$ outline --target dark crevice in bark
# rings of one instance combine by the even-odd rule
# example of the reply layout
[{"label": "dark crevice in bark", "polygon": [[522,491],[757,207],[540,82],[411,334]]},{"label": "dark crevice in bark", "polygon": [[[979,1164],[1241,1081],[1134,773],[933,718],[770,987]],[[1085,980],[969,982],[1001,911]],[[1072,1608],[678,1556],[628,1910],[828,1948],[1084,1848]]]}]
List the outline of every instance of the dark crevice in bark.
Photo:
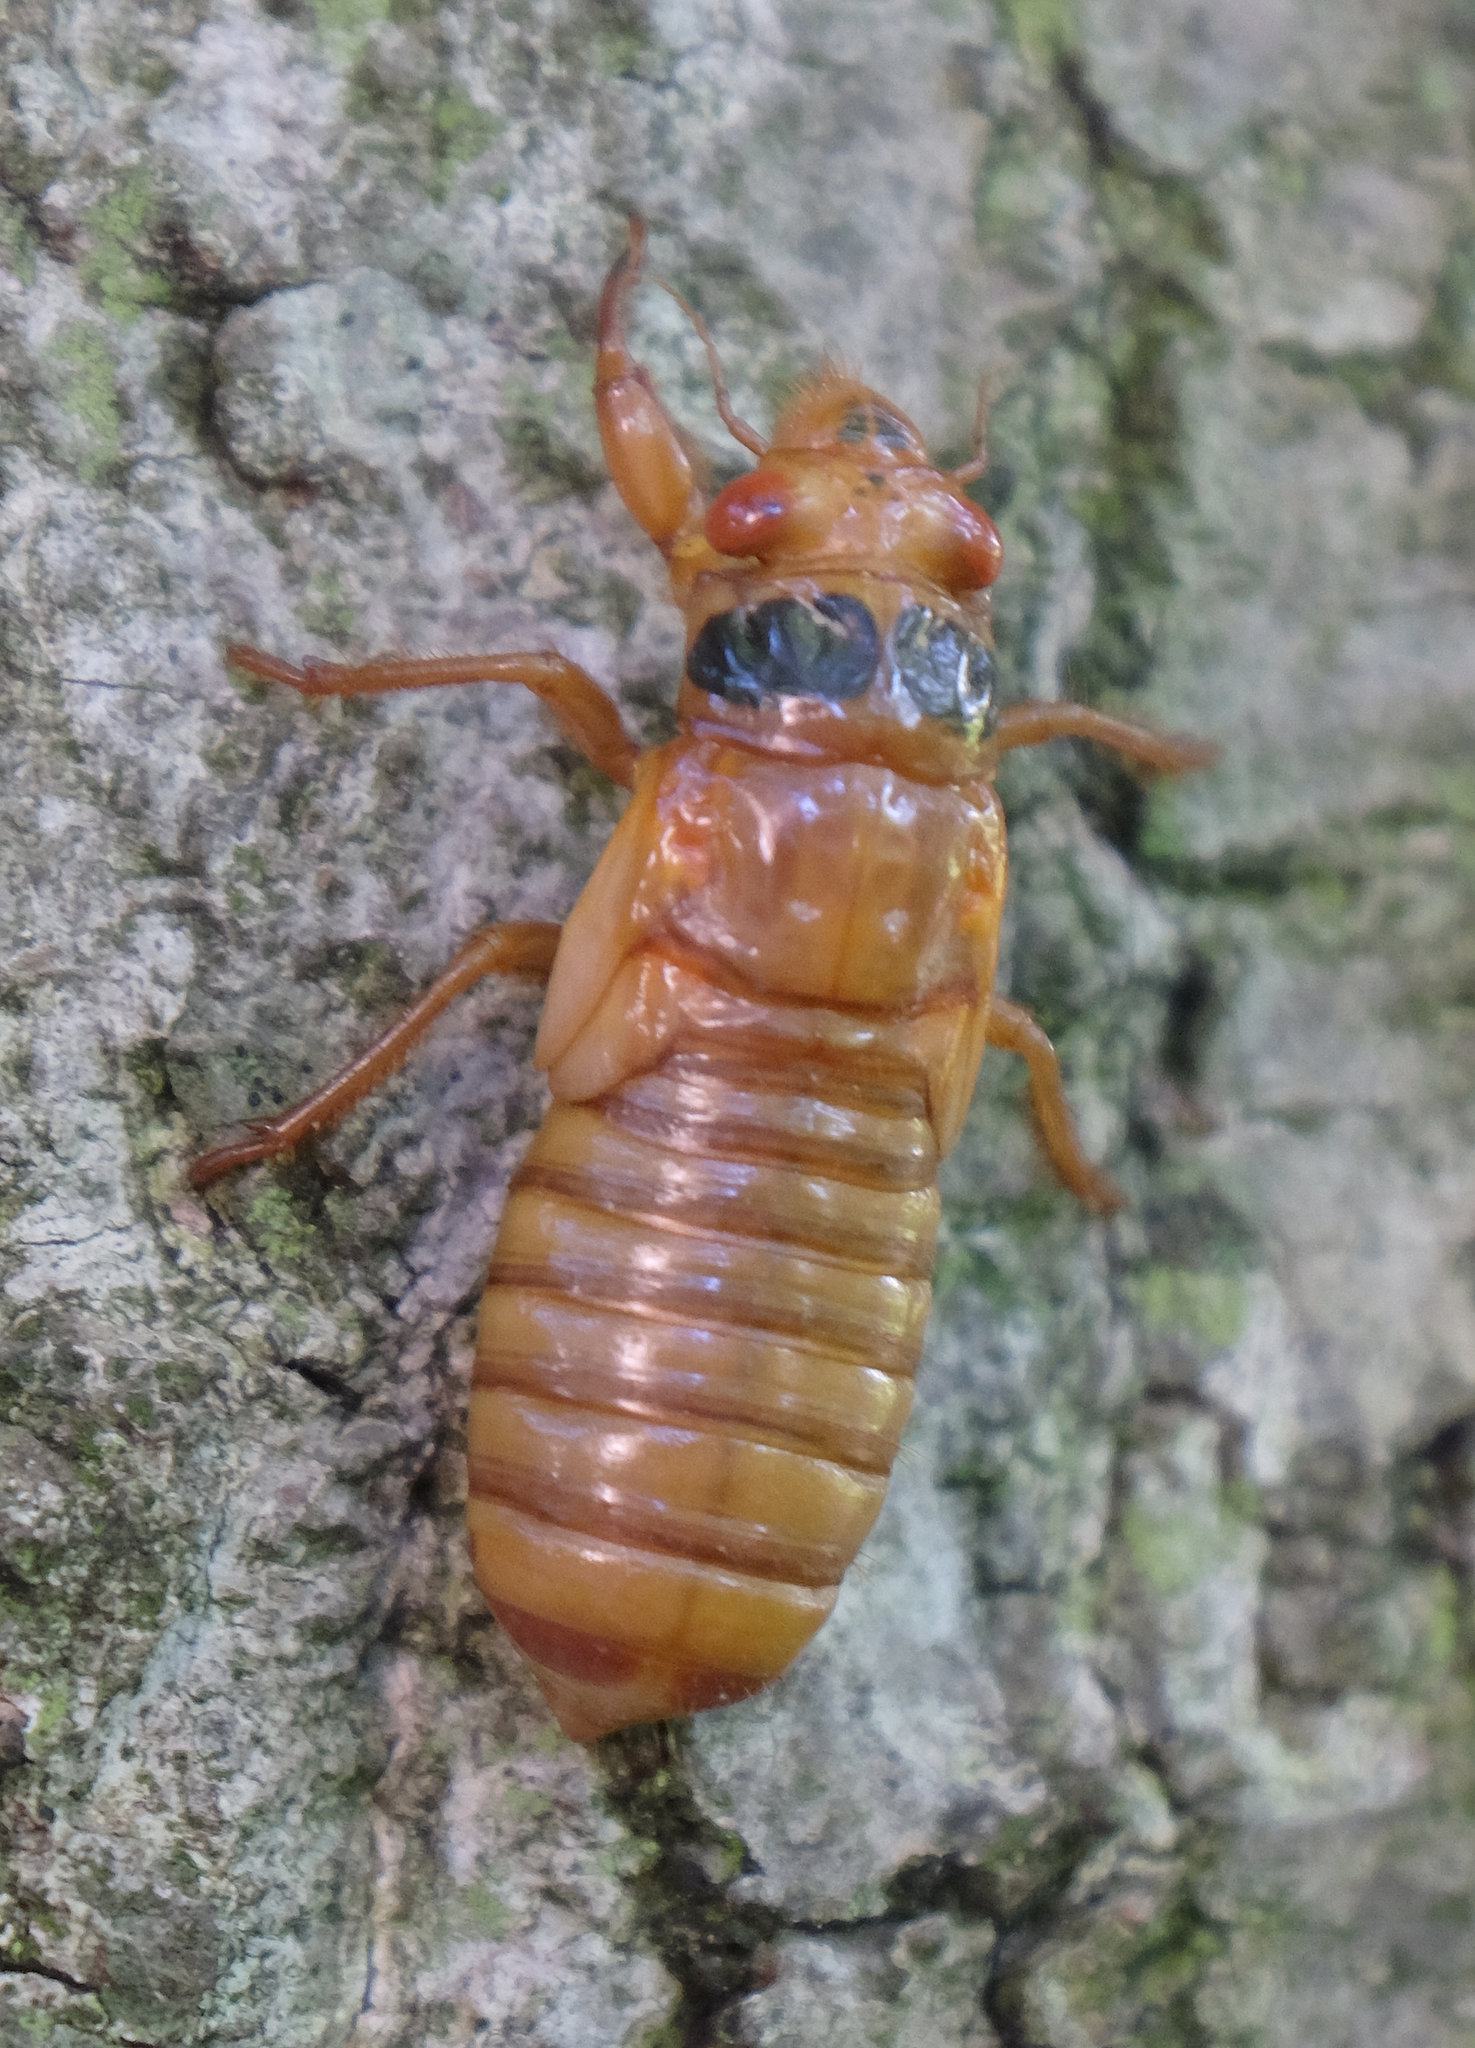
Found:
[{"label": "dark crevice in bark", "polygon": [[1034,1956],[1058,1930],[1065,1901],[1084,1861],[1111,1832],[1106,1820],[1085,1813],[1051,1840],[1051,1863],[1041,1879],[1012,1911],[995,1915],[999,1932],[981,1994],[981,2005],[1004,2048],[1040,2048],[1028,2025],[1025,2012],[1027,1979]]},{"label": "dark crevice in bark", "polygon": [[[49,1985],[57,1985],[80,1999],[100,1999],[100,1988],[65,1970],[59,1970],[47,1962],[13,1962],[0,1959],[0,1976],[38,1976]],[[160,2044],[139,2039],[136,2034],[116,2034],[108,2036],[122,2048],[160,2048]]]},{"label": "dark crevice in bark", "polygon": [[954,1854],[917,1856],[899,1867],[885,1887],[886,1906],[878,1913],[831,1918],[799,1917],[784,1923],[786,1931],[830,1939],[885,1928],[899,1928],[942,1911],[961,1921],[999,1923],[1003,1915],[996,1878],[991,1871]]},{"label": "dark crevice in bark", "polygon": [[[1437,1562],[1448,1569],[1454,1585],[1457,1640],[1452,1659],[1453,1669],[1465,1679],[1475,1676],[1475,1412],[1455,1415],[1392,1469],[1392,1483],[1400,1546],[1407,1556],[1424,1565]],[[1475,1275],[1474,1243],[1453,1263]]]},{"label": "dark crevice in bark", "polygon": [[37,1977],[56,1984],[78,1995],[98,1996],[98,1987],[75,1977],[57,1967],[35,1960],[0,1959],[0,1975]]},{"label": "dark crevice in bark", "polygon": [[1192,947],[1168,993],[1161,1048],[1161,1065],[1170,1080],[1188,1089],[1196,1085],[1203,1077],[1209,1040],[1225,1004],[1212,961],[1203,951]]},{"label": "dark crevice in bark", "polygon": [[4,1556],[0,1553],[0,1592],[13,1602],[27,1606],[34,1606],[38,1599],[38,1588]]},{"label": "dark crevice in bark", "polygon": [[254,499],[261,499],[271,487],[267,482],[238,463],[220,418],[219,403],[222,380],[215,344],[224,315],[210,327],[208,345],[203,354],[199,399],[194,423],[201,447],[217,466]]},{"label": "dark crevice in bark", "polygon": [[149,252],[170,287],[170,310],[215,326],[237,308],[252,306],[302,281],[277,279],[250,285],[230,280],[216,257],[196,243],[182,218],[164,216],[151,235]]},{"label": "dark crevice in bark", "polygon": [[[252,305],[303,280],[276,279],[250,284],[230,279],[217,256],[196,241],[180,201],[164,201],[139,230],[137,241],[125,240],[120,245],[142,279],[155,280],[163,289],[143,295],[139,303],[155,303],[187,318],[218,321],[235,307]],[[55,261],[74,268],[85,255],[84,229],[75,221],[49,218],[45,205],[46,193],[68,174],[71,164],[61,163],[39,188],[26,184],[0,158],[0,191],[16,207],[39,246]]]},{"label": "dark crevice in bark", "polygon": [[681,1732],[669,1723],[626,1729],[601,1741],[598,1751],[609,1807],[634,1836],[652,1845],[652,1859],[630,1885],[631,1896],[648,1938],[681,1991],[673,2026],[680,2048],[717,2048],[721,2015],[737,2001],[772,1980],[763,1952],[784,1925],[777,1909],[729,1897],[731,1881],[751,1865],[741,1844],[705,1816],[684,1775]]},{"label": "dark crevice in bark", "polygon": [[[1133,2026],[1132,2039],[1152,2040],[1163,2048],[1209,2048],[1213,2037],[1197,2011],[1197,1996],[1206,1968],[1223,1953],[1227,1930],[1200,1904],[1195,1873],[1213,1861],[1219,1847],[1209,1831],[1198,1830],[1174,1858],[1171,1888],[1136,1938],[1125,1946],[1111,1979],[1103,1985],[1103,2022]],[[1070,1947],[1109,1914],[1114,1877],[1105,1873],[1097,1885],[1084,1880],[1087,1860],[1113,1832],[1112,1824],[1082,1822],[1068,1840],[1071,1852],[1011,1915],[1004,1916],[980,2002],[1003,2048],[1047,2048],[1058,2037],[1034,1990],[1043,1961],[1047,1985],[1052,1974],[1045,1956],[1053,1943]],[[1170,1788],[1150,1755],[1143,1751],[1136,1759]]]},{"label": "dark crevice in bark", "polygon": [[27,1727],[27,1714],[18,1703],[0,1693],[0,1774],[25,1767],[30,1760],[26,1751],[25,1738]]},{"label": "dark crevice in bark", "polygon": [[357,1413],[363,1404],[363,1396],[338,1374],[312,1360],[287,1359],[279,1361],[282,1369],[293,1373],[351,1412]]},{"label": "dark crevice in bark", "polygon": [[[1092,615],[1069,654],[1072,693],[1091,701],[1149,687],[1155,669],[1158,620],[1177,581],[1169,540],[1170,510],[1181,508],[1189,494],[1182,396],[1185,365],[1212,340],[1215,325],[1198,285],[1204,270],[1227,261],[1227,236],[1211,208],[1191,180],[1161,167],[1116,131],[1109,108],[1092,89],[1080,54],[1065,48],[1055,56],[1054,81],[1083,138],[1093,175],[1090,187],[1112,252],[1106,260],[1100,304],[1068,333],[1069,345],[1094,365],[1106,388],[1102,430],[1102,481],[1076,507],[1088,530],[1095,587]],[[1099,750],[1081,748],[1070,771],[1083,807],[1096,830],[1130,859],[1139,853],[1148,814],[1144,783]]]},{"label": "dark crevice in bark", "polygon": [[204,454],[255,502],[275,490],[296,494],[299,498],[317,495],[304,481],[266,478],[239,463],[220,419],[219,400],[223,382],[216,345],[220,330],[231,313],[239,307],[255,305],[289,287],[275,286],[251,295],[222,299],[193,311],[201,329],[192,338],[194,347],[180,350],[182,400],[179,409],[182,422],[192,430]]},{"label": "dark crevice in bark", "polygon": [[55,261],[70,265],[76,261],[76,229],[73,223],[57,224],[47,218],[42,202],[42,194],[27,188],[9,174],[4,162],[0,159],[0,190],[19,211],[27,227],[41,248]]},{"label": "dark crevice in bark", "polygon": [[275,279],[253,284],[234,281],[225,274],[217,258],[197,243],[183,217],[166,212],[155,222],[136,261],[143,274],[161,281],[163,306],[196,329],[181,328],[172,357],[164,366],[178,418],[193,430],[202,449],[246,491],[258,498],[273,488],[296,488],[290,479],[265,479],[240,466],[219,421],[218,401],[222,380],[215,346],[221,328],[234,311],[259,305],[279,294],[301,289],[316,279]]},{"label": "dark crevice in bark", "polygon": [[1094,170],[1100,176],[1125,175],[1146,189],[1181,219],[1181,226],[1196,252],[1220,264],[1228,259],[1229,245],[1225,233],[1210,207],[1185,175],[1155,165],[1147,154],[1116,131],[1108,106],[1091,88],[1083,61],[1078,52],[1066,50],[1057,57],[1055,84],[1078,120]]}]

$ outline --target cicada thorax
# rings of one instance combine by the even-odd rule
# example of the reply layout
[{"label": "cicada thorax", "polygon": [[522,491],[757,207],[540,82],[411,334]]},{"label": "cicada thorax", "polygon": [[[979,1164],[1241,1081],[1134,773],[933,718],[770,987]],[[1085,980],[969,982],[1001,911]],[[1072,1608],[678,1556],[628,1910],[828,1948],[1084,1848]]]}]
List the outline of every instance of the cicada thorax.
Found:
[{"label": "cicada thorax", "polygon": [[775,1678],[818,1627],[879,1508],[910,1396],[930,1298],[939,1157],[957,1134],[983,1044],[1004,878],[1003,823],[978,763],[990,711],[988,648],[978,620],[944,593],[858,570],[816,568],[781,576],[734,568],[693,579],[681,737],[643,760],[634,798],[564,931],[537,1048],[556,1098],[510,1189],[484,1299],[471,1413],[469,1519],[477,1580],[571,1735],[587,1740],[616,1726],[742,1698]]},{"label": "cicada thorax", "polygon": [[957,599],[937,589],[842,566],[817,564],[781,574],[708,570],[695,577],[688,604],[689,637],[678,709],[689,729],[703,733],[720,728],[765,747],[842,758],[873,757],[926,781],[975,780],[995,720],[994,662],[986,596]]}]

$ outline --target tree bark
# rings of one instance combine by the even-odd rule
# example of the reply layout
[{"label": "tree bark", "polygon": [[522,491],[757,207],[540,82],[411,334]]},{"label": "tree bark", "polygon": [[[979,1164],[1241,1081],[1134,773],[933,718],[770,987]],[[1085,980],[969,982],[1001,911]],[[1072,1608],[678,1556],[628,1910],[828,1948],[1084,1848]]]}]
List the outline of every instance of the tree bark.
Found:
[{"label": "tree bark", "polygon": [[[1248,9],[1101,0],[517,0],[11,0],[0,45],[0,633],[8,771],[0,788],[0,1388],[0,2039],[89,2044],[562,2048],[1109,2048],[1457,2048],[1475,2024],[1470,1575],[1475,1565],[1475,293],[1475,33],[1454,0],[1272,0]],[[478,1281],[508,1173],[541,1109],[526,986],[480,988],[339,1132],[196,1198],[184,1168],[223,1124],[292,1100],[365,1041],[481,920],[562,917],[619,809],[529,698],[487,687],[318,705],[226,672],[233,638],[295,658],[555,646],[615,685],[632,730],[664,736],[681,648],[661,569],[604,480],[589,398],[593,298],[632,207],[652,222],[655,265],[703,306],[748,419],[828,348],[915,415],[941,456],[964,459],[978,373],[991,387],[989,503],[1006,541],[997,630],[1007,694],[1072,697],[1220,742],[1213,772],[1151,789],[1071,746],[1005,764],[1014,870],[1003,982],[1055,1035],[1088,1144],[1130,1194],[1118,1218],[1093,1221],[1047,1180],[1011,1063],[995,1054],[945,1183],[944,1250],[918,1410],[884,1515],[829,1624],[784,1683],[746,1705],[579,1750],[564,1742],[470,1585],[461,1526],[463,1418]],[[637,345],[719,472],[736,467],[684,319],[646,292]]]}]

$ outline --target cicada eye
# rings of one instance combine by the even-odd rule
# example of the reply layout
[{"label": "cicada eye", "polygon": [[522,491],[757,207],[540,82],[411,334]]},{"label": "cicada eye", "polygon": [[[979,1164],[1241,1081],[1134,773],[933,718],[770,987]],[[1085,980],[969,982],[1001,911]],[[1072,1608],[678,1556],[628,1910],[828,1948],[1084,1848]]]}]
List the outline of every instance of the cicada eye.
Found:
[{"label": "cicada eye", "polygon": [[902,611],[892,634],[892,654],[896,674],[924,715],[937,718],[975,738],[991,728],[993,708],[993,660],[985,643],[956,621],[915,604]]},{"label": "cicada eye", "polygon": [[795,512],[794,494],[786,479],[761,466],[735,479],[720,492],[707,511],[704,528],[709,543],[717,552],[738,557],[751,554],[762,557],[782,544]]}]

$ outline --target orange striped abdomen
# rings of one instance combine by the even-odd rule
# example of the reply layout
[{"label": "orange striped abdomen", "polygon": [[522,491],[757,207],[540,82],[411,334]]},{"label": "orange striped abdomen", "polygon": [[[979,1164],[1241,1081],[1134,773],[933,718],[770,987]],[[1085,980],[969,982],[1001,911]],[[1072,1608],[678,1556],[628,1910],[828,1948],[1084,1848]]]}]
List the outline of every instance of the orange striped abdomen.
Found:
[{"label": "orange striped abdomen", "polygon": [[554,1102],[510,1189],[483,1302],[470,1416],[470,1529],[476,1578],[495,1613],[530,1661],[565,1732],[576,1738],[742,1698],[775,1678],[820,1625],[879,1507],[906,1414],[928,1306],[937,1210],[936,1147],[921,1091],[893,1075],[857,1079],[827,1062],[775,1069],[684,1051],[589,1103]]}]

